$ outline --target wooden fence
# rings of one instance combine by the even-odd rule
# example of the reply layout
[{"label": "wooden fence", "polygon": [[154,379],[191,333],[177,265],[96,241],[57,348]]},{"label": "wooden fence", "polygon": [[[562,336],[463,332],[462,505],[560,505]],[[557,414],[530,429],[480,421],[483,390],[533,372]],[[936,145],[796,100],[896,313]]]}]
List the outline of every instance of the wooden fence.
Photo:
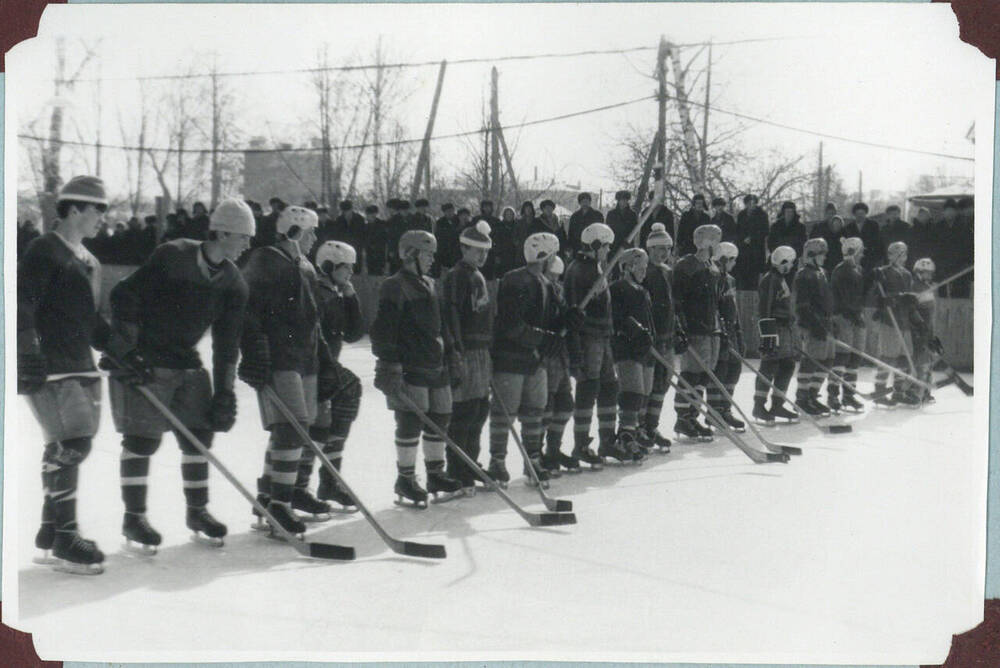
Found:
[{"label": "wooden fence", "polygon": [[[970,370],[973,366],[973,301],[969,299],[944,299],[937,299],[935,331],[943,343],[947,358],[957,369]],[[754,356],[758,346],[756,316],[758,299],[756,291],[738,291],[738,298],[741,323],[749,356]],[[383,278],[366,275],[357,275],[352,279],[360,300],[366,331],[375,315],[378,291]],[[117,282],[134,271],[136,267],[104,264],[102,274],[102,290],[101,307],[103,314],[108,315],[108,292]],[[867,352],[875,352],[873,331],[870,327]],[[490,281],[491,295],[495,296],[495,282]]]}]

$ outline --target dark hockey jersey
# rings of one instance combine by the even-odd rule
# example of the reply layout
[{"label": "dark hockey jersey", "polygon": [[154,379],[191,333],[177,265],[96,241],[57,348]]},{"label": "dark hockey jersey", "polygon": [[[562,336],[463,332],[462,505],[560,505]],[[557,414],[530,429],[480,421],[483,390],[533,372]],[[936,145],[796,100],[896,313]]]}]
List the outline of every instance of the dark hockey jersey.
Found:
[{"label": "dark hockey jersey", "polygon": [[541,357],[538,347],[541,343],[546,330],[554,329],[554,323],[547,321],[551,314],[549,307],[554,297],[551,284],[544,277],[534,275],[526,266],[507,272],[500,282],[497,297],[497,311],[492,355],[494,371],[529,374],[537,370]]},{"label": "dark hockey jersey", "polygon": [[248,295],[248,286],[240,272],[232,262],[225,260],[215,268],[209,266],[200,242],[187,239],[181,239],[158,246],[149,259],[132,274],[118,283],[112,290],[110,297],[114,319],[138,325],[138,349],[153,366],[169,368],[197,368],[202,365],[195,347],[210,327],[212,332],[213,363],[216,368],[237,363],[240,338]]},{"label": "dark hockey jersey", "polygon": [[[911,273],[905,268],[892,265],[886,265],[875,269],[871,294],[876,307],[875,319],[888,324],[893,321],[887,313],[890,309],[898,325],[901,330],[909,330],[912,324],[922,325],[922,319],[917,311],[910,302],[896,298],[901,294],[912,291],[913,278]],[[885,292],[884,298],[879,290],[880,284]]]},{"label": "dark hockey jersey", "polygon": [[722,279],[720,271],[712,260],[704,261],[692,253],[681,258],[673,268],[672,279],[672,293],[675,310],[685,332],[689,335],[710,335],[719,331],[719,301],[722,291]]},{"label": "dark hockey jersey", "polygon": [[492,340],[493,326],[493,311],[485,279],[481,272],[464,260],[459,260],[455,266],[444,275],[442,289],[442,318],[444,327],[446,347],[461,352],[468,350],[488,348]]},{"label": "dark hockey jersey", "polygon": [[761,319],[773,318],[780,324],[789,325],[794,322],[791,300],[792,296],[785,277],[773,268],[761,277],[758,286],[758,295],[759,299],[758,316]]},{"label": "dark hockey jersey", "polygon": [[671,293],[671,270],[665,265],[650,264],[643,284],[651,299],[653,319],[656,341],[660,343],[672,343],[676,326],[673,301]]},{"label": "dark hockey jersey", "polygon": [[[601,275],[597,261],[594,257],[578,254],[576,258],[568,267],[564,276],[564,291],[567,303],[571,308],[580,304]],[[594,295],[584,310],[585,320],[580,333],[589,336],[606,337],[611,335],[611,311],[609,291],[606,289]]]},{"label": "dark hockey jersey", "polygon": [[734,276],[727,274],[722,274],[722,283],[724,288],[720,296],[719,307],[719,312],[722,326],[727,336],[733,339],[741,332],[741,326],[739,318],[739,311],[736,293],[736,282]]},{"label": "dark hockey jersey", "polygon": [[332,360],[338,360],[343,342],[352,343],[357,341],[363,336],[364,326],[357,294],[347,297],[337,285],[327,276],[320,276],[317,285],[317,299],[319,310],[321,332],[329,349]]},{"label": "dark hockey jersey", "polygon": [[833,312],[833,296],[829,283],[823,270],[807,264],[797,272],[793,282],[793,289],[795,297],[795,312],[798,323],[803,327],[810,328],[816,326],[821,326],[828,331],[830,330],[830,317]]},{"label": "dark hockey jersey", "polygon": [[651,298],[645,288],[626,279],[619,279],[610,285],[614,335],[612,339],[612,350],[615,361],[625,360],[642,361],[646,359],[645,351],[637,351],[630,337],[627,321],[631,316],[655,339],[656,334],[653,316]]},{"label": "dark hockey jersey", "polygon": [[439,305],[432,278],[418,276],[413,272],[404,268],[385,280],[379,289],[378,310],[370,330],[370,336],[373,353],[383,362],[402,365],[405,382],[421,386],[434,386],[442,379],[444,344],[442,336]]},{"label": "dark hockey jersey", "polygon": [[833,302],[833,312],[857,323],[861,320],[865,303],[864,273],[861,266],[845,260],[839,263],[833,271],[831,277],[831,287]]}]

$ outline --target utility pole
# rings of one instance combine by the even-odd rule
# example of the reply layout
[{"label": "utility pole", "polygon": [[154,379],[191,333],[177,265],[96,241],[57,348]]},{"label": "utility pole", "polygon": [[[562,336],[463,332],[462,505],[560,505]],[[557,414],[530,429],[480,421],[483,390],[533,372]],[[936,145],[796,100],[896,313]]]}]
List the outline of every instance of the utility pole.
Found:
[{"label": "utility pole", "polygon": [[490,128],[491,136],[490,177],[490,191],[495,207],[499,208],[500,190],[500,156],[499,135],[498,131],[499,123],[498,78],[498,69],[494,66],[491,70]]},{"label": "utility pole", "polygon": [[712,44],[709,42],[707,76],[706,81],[702,137],[700,159],[700,178],[703,185],[707,183],[707,154],[708,138],[709,116],[710,109],[709,104],[710,100],[712,61]]},{"label": "utility pole", "polygon": [[677,104],[682,125],[685,150],[682,158],[690,181],[695,192],[703,192],[704,184],[700,177],[700,171],[696,164],[699,154],[699,150],[690,111],[685,78],[685,72],[682,66],[678,51],[667,42],[667,50],[672,62],[674,73]]},{"label": "utility pole", "polygon": [[814,208],[814,218],[818,220],[823,216],[824,198],[825,189],[824,184],[823,149],[823,142],[820,142],[819,146],[817,179],[815,191],[816,194]]},{"label": "utility pole", "polygon": [[447,64],[447,60],[442,60],[440,64],[437,82],[425,133],[414,174],[414,178],[410,195],[411,199],[416,199],[422,179],[425,183],[426,196],[430,197],[430,143],[434,125]]},{"label": "utility pole", "polygon": [[380,148],[382,105],[382,89],[384,84],[383,59],[381,44],[382,36],[378,36],[376,46],[376,60],[377,66],[374,92],[373,97],[373,175],[375,200],[383,201],[382,185],[381,152]]},{"label": "utility pole", "polygon": [[648,190],[648,182],[654,162],[664,165],[666,150],[666,110],[667,100],[666,81],[667,57],[669,49],[665,38],[661,35],[657,56],[655,72],[658,83],[657,95],[658,105],[658,128],[649,151],[636,196],[636,212],[640,211],[644,205]]},{"label": "utility pole", "polygon": [[864,201],[863,192],[863,180],[862,182],[863,177],[862,170],[859,170],[858,179],[858,201]]},{"label": "utility pole", "polygon": [[220,113],[218,97],[218,74],[217,63],[213,63],[213,68],[211,74],[212,98],[212,150],[211,173],[211,209],[215,208],[219,200],[221,188],[221,177],[219,161],[220,131]]}]

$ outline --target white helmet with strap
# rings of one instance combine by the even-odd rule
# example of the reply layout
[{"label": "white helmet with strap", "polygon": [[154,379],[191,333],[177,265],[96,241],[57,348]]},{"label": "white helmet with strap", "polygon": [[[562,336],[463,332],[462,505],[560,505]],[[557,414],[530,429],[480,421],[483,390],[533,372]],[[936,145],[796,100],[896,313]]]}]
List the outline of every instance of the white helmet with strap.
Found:
[{"label": "white helmet with strap", "polygon": [[790,268],[795,261],[796,257],[796,252],[791,246],[778,246],[771,254],[770,262],[774,268],[781,268],[787,266]]},{"label": "white helmet with strap", "polygon": [[355,264],[357,256],[355,249],[350,245],[344,242],[331,240],[322,244],[316,254],[316,265],[325,273],[329,273],[337,266],[343,264]]},{"label": "white helmet with strap", "polygon": [[607,224],[595,222],[587,226],[581,233],[581,242],[583,246],[590,250],[596,250],[602,246],[610,246],[614,241],[614,232]]},{"label": "white helmet with strap", "polygon": [[530,264],[536,262],[544,260],[558,253],[559,249],[559,240],[555,235],[547,232],[540,232],[528,236],[523,245],[523,251],[526,262]]},{"label": "white helmet with strap", "polygon": [[285,208],[280,214],[276,223],[276,232],[285,236],[294,227],[299,228],[299,234],[307,229],[316,228],[318,225],[318,215],[313,211],[304,207],[292,205]]},{"label": "white helmet with strap", "polygon": [[714,257],[718,259],[732,259],[734,260],[738,257],[739,253],[737,246],[730,242],[722,242],[714,249]]}]

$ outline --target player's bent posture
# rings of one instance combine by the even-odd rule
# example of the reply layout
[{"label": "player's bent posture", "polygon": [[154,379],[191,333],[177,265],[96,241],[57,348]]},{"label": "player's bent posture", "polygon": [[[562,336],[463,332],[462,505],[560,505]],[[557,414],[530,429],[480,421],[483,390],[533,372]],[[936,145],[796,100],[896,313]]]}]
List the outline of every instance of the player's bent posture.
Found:
[{"label": "player's bent posture", "polygon": [[[758,309],[761,360],[760,373],[786,395],[796,364],[796,342],[794,338],[792,296],[786,278],[795,263],[796,253],[790,246],[779,246],[772,251],[770,259],[771,268],[760,280],[758,287],[759,304]],[[783,407],[784,399],[759,377],[755,384],[753,419],[766,424],[773,424],[776,418],[793,422],[798,420],[798,414]],[[771,396],[770,406],[765,405],[770,392]]]},{"label": "player's bent posture", "polygon": [[[674,431],[680,436],[698,440],[709,440],[713,438],[713,431],[699,422],[695,399],[702,399],[706,387],[711,384],[701,364],[712,370],[718,359],[720,338],[719,304],[722,281],[720,271],[711,258],[715,248],[721,241],[721,229],[717,226],[709,224],[700,226],[693,231],[696,252],[683,256],[674,268],[672,290],[677,315],[687,336],[688,348],[681,356],[681,376],[693,389],[693,396],[688,392],[676,392],[675,399],[676,421]],[[696,353],[700,361],[693,356],[692,350]]]},{"label": "player's bent posture", "polygon": [[[865,302],[864,276],[861,265],[864,249],[863,241],[858,237],[849,237],[841,240],[843,259],[834,269],[830,278],[834,312],[833,321],[834,333],[837,339],[859,350],[864,350],[866,343],[866,331],[863,313]],[[843,350],[838,347],[835,351],[833,371],[847,382],[841,394],[839,381],[832,375],[828,380],[828,396],[829,406],[834,409],[838,407],[848,411],[859,412],[865,407],[856,397],[855,391],[861,359],[859,354]]]},{"label": "player's bent posture", "polygon": [[819,394],[825,374],[813,360],[828,367],[834,354],[834,345],[831,335],[832,328],[833,298],[832,291],[823,268],[828,250],[827,242],[822,238],[812,238],[805,243],[803,251],[803,265],[794,277],[795,311],[804,356],[800,363],[797,381],[796,404],[804,411],[813,416],[830,415],[831,408],[819,402]]},{"label": "player's bent posture", "polygon": [[738,248],[732,242],[721,242],[717,248],[714,259],[720,271],[723,291],[720,297],[719,310],[722,335],[718,360],[713,371],[725,390],[725,395],[714,382],[710,384],[707,392],[708,402],[719,414],[728,427],[736,431],[742,431],[746,428],[744,422],[733,415],[731,402],[727,396],[732,397],[740,377],[742,362],[730,351],[731,347],[741,356],[745,355],[745,347],[736,297],[736,280],[731,274],[738,257]]},{"label": "player's bent posture", "polygon": [[[485,265],[492,246],[489,223],[483,220],[465,228],[459,236],[461,259],[444,275],[442,290],[442,314],[443,326],[448,335],[446,341],[450,346],[448,361],[453,396],[452,415],[448,430],[450,438],[475,461],[478,461],[482,429],[489,415],[490,380],[492,372],[490,350],[493,333],[493,307],[485,279],[480,270]],[[457,455],[449,449],[447,455],[447,467],[449,476],[459,481],[466,495],[474,494],[478,475]]]},{"label": "player's bent posture", "polygon": [[24,394],[41,427],[45,442],[41,466],[44,496],[41,525],[34,544],[47,553],[50,549],[56,560],[43,557],[42,563],[54,563],[57,569],[84,574],[102,573],[104,556],[94,541],[80,537],[76,520],[76,492],[80,465],[87,457],[99,425],[101,386],[90,348],[105,349],[109,338],[109,327],[96,311],[100,289],[100,264],[80,242],[96,234],[108,205],[102,180],[81,175],[70,180],[60,191],[57,202],[58,219],[53,230],[38,237],[28,245],[17,267],[17,394]]},{"label": "player's bent posture", "polygon": [[675,353],[680,354],[687,347],[686,335],[680,327],[675,314],[671,290],[671,270],[667,263],[673,247],[673,240],[662,223],[654,223],[646,240],[646,248],[649,258],[649,266],[643,284],[651,298],[655,337],[654,345],[671,369],[657,363],[654,367],[652,386],[642,411],[640,431],[646,447],[655,446],[663,453],[669,452],[671,441],[659,432],[660,417],[668,386],[668,377],[671,372]]},{"label": "player's bent posture", "polygon": [[303,428],[311,426],[316,416],[318,401],[330,396],[317,388],[317,375],[329,366],[329,352],[320,335],[316,297],[316,271],[306,257],[315,242],[318,218],[315,212],[299,206],[289,206],[282,211],[277,221],[277,240],[275,244],[253,249],[243,269],[249,292],[241,346],[242,356],[238,370],[239,377],[257,391],[262,424],[270,433],[263,474],[258,480],[258,500],[284,529],[294,534],[304,533],[306,526],[293,510],[292,504],[317,518],[324,517],[330,506],[310,496],[307,489],[294,487],[303,446],[297,432],[263,391],[267,386],[283,401]]},{"label": "player's bent posture", "polygon": [[[211,447],[213,432],[229,430],[234,425],[236,410],[234,383],[243,315],[247,299],[247,286],[234,262],[248,247],[255,232],[255,221],[249,206],[235,198],[223,200],[211,215],[207,242],[182,239],[160,245],[143,265],[111,290],[112,330],[125,344],[125,350],[138,352],[150,370],[143,385],[167,406],[204,445]],[[131,373],[136,367],[125,359],[110,380],[112,411],[117,431],[123,435],[120,463],[121,493],[125,508],[122,530],[128,545],[153,554],[162,538],[146,519],[147,482],[151,456],[158,450],[163,434],[172,429],[170,422],[130,384],[143,380]],[[197,535],[219,546],[228,529],[208,512],[208,461],[183,435],[174,431],[182,452],[181,469],[186,507],[186,525]],[[208,329],[212,328],[213,372],[211,379],[195,348]]]},{"label": "player's bent posture", "polygon": [[488,473],[500,486],[505,486],[510,478],[505,462],[511,420],[517,417],[521,420],[523,443],[529,458],[525,461],[525,475],[529,474],[527,467],[532,466],[540,481],[545,482],[551,477],[541,463],[542,437],[542,418],[548,396],[546,369],[542,359],[549,355],[556,354],[563,345],[563,337],[559,332],[562,323],[547,322],[554,293],[551,283],[543,275],[545,265],[559,252],[559,240],[551,233],[541,232],[530,235],[524,242],[523,250],[526,266],[507,272],[500,281],[497,299],[497,312],[493,350],[493,399],[490,412],[490,459]]},{"label": "player's bent posture", "polygon": [[[877,307],[873,315],[877,335],[879,358],[898,369],[909,368],[908,356],[912,350],[912,330],[924,331],[926,326],[916,308],[916,300],[912,292],[912,276],[905,266],[908,248],[904,242],[893,242],[887,249],[888,264],[874,270],[872,292]],[[876,373],[875,391],[876,395],[875,404],[886,407],[901,405],[912,407],[919,406],[920,402],[915,388],[898,374],[893,374],[892,395],[887,397],[889,372],[880,367]]]},{"label": "player's bent posture", "polygon": [[[581,472],[579,460],[562,452],[561,447],[565,428],[573,414],[574,403],[570,378],[568,355],[565,345],[545,356],[548,398],[543,416],[543,426],[545,434],[545,451],[541,462],[552,477],[559,477],[563,468],[572,473]],[[554,319],[569,317],[561,280],[565,267],[562,257],[555,255],[546,266],[544,275],[553,288],[553,304],[549,305]]]},{"label": "player's bent posture", "polygon": [[654,360],[650,351],[656,335],[650,296],[643,285],[649,262],[646,252],[636,247],[623,251],[619,265],[621,278],[610,285],[614,335],[611,342],[620,389],[618,394],[619,432],[610,456],[620,461],[642,461],[649,451],[638,437],[639,415],[652,389]]},{"label": "player's bent posture", "polygon": [[[359,300],[351,281],[357,257],[355,249],[347,243],[339,241],[328,241],[321,245],[316,254],[316,262],[319,272],[316,295],[322,336],[329,350],[331,362],[317,385],[329,386],[332,395],[328,399],[318,401],[316,420],[309,428],[310,437],[320,445],[322,450],[337,470],[341,469],[344,447],[352,425],[358,414],[362,391],[359,377],[340,363],[339,358],[343,342],[354,343],[362,337],[364,329]],[[321,502],[332,501],[347,511],[356,509],[354,501],[336,481],[325,467],[319,467],[319,483],[316,495]],[[309,482],[315,457],[312,449],[304,449],[300,461],[293,496],[293,509],[299,509],[303,500],[310,506]]]},{"label": "player's bent posture", "polygon": [[[398,251],[402,266],[395,274],[384,281],[379,289],[378,310],[370,331],[372,350],[376,357],[375,387],[386,395],[388,407],[393,410],[396,424],[395,439],[398,475],[394,487],[397,503],[426,509],[428,493],[441,493],[448,499],[461,489],[461,484],[445,473],[445,443],[437,434],[422,424],[420,418],[399,396],[405,395],[442,430],[448,429],[452,407],[452,397],[448,371],[444,365],[444,347],[439,306],[432,279],[427,275],[433,263],[437,245],[433,235],[423,230],[408,230],[399,239]],[[415,474],[417,451],[422,432],[428,490],[421,488]]]}]

